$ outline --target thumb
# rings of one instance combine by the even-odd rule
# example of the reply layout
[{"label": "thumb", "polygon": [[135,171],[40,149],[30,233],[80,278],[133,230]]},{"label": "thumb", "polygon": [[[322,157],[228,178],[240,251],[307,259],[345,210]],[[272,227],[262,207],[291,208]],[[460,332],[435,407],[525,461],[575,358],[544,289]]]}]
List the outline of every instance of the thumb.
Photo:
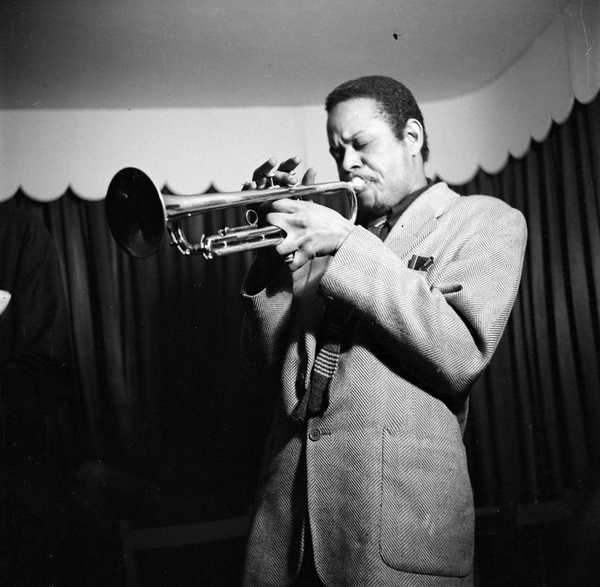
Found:
[{"label": "thumb", "polygon": [[311,185],[315,183],[316,177],[316,171],[312,168],[308,168],[305,173],[302,179],[302,185]]}]

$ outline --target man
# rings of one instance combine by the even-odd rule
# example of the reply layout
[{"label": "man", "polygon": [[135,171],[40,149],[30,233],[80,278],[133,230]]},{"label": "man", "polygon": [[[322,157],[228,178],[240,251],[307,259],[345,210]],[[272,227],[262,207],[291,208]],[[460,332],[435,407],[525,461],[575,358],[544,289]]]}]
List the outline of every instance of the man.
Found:
[{"label": "man", "polygon": [[[244,329],[249,393],[277,393],[247,550],[245,582],[252,585],[306,584],[460,586],[472,584],[474,508],[462,437],[471,385],[489,362],[505,326],[518,289],[526,239],[526,227],[522,215],[502,201],[485,196],[460,197],[443,183],[429,185],[423,168],[428,152],[423,116],[408,88],[390,78],[374,76],[344,83],[326,98],[328,140],[341,180],[356,180],[359,210],[357,226],[328,208],[309,202],[284,199],[274,202],[265,219],[288,233],[275,250],[262,251],[247,276],[242,293],[246,309]],[[248,187],[264,187],[269,177],[282,186],[294,183],[295,158],[276,168],[273,160],[258,168]],[[309,169],[303,181],[314,182],[314,172]]]}]

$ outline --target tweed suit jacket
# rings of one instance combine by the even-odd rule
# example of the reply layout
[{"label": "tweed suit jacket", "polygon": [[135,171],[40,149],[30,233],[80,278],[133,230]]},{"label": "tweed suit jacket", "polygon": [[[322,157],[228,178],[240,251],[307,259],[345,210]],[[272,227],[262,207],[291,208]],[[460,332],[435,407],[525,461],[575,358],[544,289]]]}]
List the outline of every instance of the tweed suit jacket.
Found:
[{"label": "tweed suit jacket", "polygon": [[[291,274],[285,266],[261,289],[251,288],[252,268],[242,291],[245,308],[243,339],[249,393],[272,393],[276,398],[247,549],[244,582],[249,585],[292,585],[301,567],[305,532],[311,532],[316,570],[325,585],[357,585],[464,586],[472,583],[474,510],[462,435],[470,387],[489,361],[499,341],[518,290],[526,240],[526,226],[522,214],[498,199],[485,196],[460,197],[441,182],[427,189],[403,214],[384,242],[357,225],[333,257],[318,258]],[[289,417],[308,384],[315,356],[316,337],[328,297],[346,306],[340,361],[330,385],[329,406],[322,416],[311,418],[307,425],[297,423]],[[412,255],[434,258],[426,272],[407,268]]]}]

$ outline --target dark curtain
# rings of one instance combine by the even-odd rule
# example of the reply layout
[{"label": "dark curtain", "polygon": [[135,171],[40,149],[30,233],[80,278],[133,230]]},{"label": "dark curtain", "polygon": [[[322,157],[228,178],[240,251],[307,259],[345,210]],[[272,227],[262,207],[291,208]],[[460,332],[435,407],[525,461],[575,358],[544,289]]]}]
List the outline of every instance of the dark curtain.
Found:
[{"label": "dark curtain", "polygon": [[[21,192],[16,196],[20,205],[43,217],[55,240],[61,262],[70,313],[72,337],[84,409],[79,413],[86,434],[82,438],[89,460],[100,460],[122,470],[189,493],[227,491],[230,482],[244,483],[252,477],[251,459],[259,456],[253,436],[251,406],[238,384],[240,303],[239,290],[250,261],[249,252],[209,262],[199,257],[185,257],[165,244],[157,256],[140,259],[130,258],[117,247],[106,224],[104,201],[86,202],[70,191],[51,203],[36,203]],[[230,210],[191,219],[187,227],[192,238],[243,222],[240,211]]]},{"label": "dark curtain", "polygon": [[462,194],[477,193],[496,195],[523,212],[528,222],[529,237],[520,292],[505,334],[489,367],[473,389],[471,419],[467,440],[477,501],[479,505],[526,503],[550,500],[590,485],[598,468],[600,453],[600,309],[600,101],[598,97],[588,105],[576,104],[569,119],[562,125],[554,124],[543,143],[533,142],[527,154],[521,159],[511,158],[500,173],[492,175],[480,171],[467,185],[453,187]]},{"label": "dark curtain", "polygon": [[[19,192],[18,203],[44,219],[56,241],[66,287],[83,410],[80,416],[86,432],[82,439],[90,459],[100,459],[126,471],[203,500],[206,515],[213,518],[243,511],[247,505],[264,435],[264,414],[269,412],[262,398],[247,398],[239,381],[240,282],[251,261],[248,253],[208,262],[198,257],[184,257],[165,245],[157,256],[133,260],[117,249],[106,225],[104,203],[84,201],[70,191],[54,202],[39,204]],[[468,184],[453,187],[462,194],[481,193],[500,197],[523,212],[528,222],[529,238],[520,293],[505,335],[490,366],[474,387],[466,439],[477,506],[506,508],[555,500],[593,483],[600,456],[600,315],[600,98],[586,105],[576,104],[567,122],[553,125],[544,142],[532,142],[529,152],[520,159],[510,158],[502,172],[492,175],[480,171]],[[191,236],[214,232],[218,227],[242,224],[241,211],[233,210],[190,219]]]}]

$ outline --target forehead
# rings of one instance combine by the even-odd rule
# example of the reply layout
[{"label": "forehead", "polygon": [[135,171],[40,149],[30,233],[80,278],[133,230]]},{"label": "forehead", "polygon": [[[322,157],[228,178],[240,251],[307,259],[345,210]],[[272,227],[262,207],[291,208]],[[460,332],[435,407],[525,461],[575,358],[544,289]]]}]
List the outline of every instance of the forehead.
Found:
[{"label": "forehead", "polygon": [[391,130],[387,122],[381,112],[377,102],[374,98],[361,97],[350,99],[339,103],[330,111],[327,120],[327,132],[330,139],[335,136],[345,141],[350,140],[353,135],[363,130],[367,130],[380,129],[380,127],[386,127]]}]

